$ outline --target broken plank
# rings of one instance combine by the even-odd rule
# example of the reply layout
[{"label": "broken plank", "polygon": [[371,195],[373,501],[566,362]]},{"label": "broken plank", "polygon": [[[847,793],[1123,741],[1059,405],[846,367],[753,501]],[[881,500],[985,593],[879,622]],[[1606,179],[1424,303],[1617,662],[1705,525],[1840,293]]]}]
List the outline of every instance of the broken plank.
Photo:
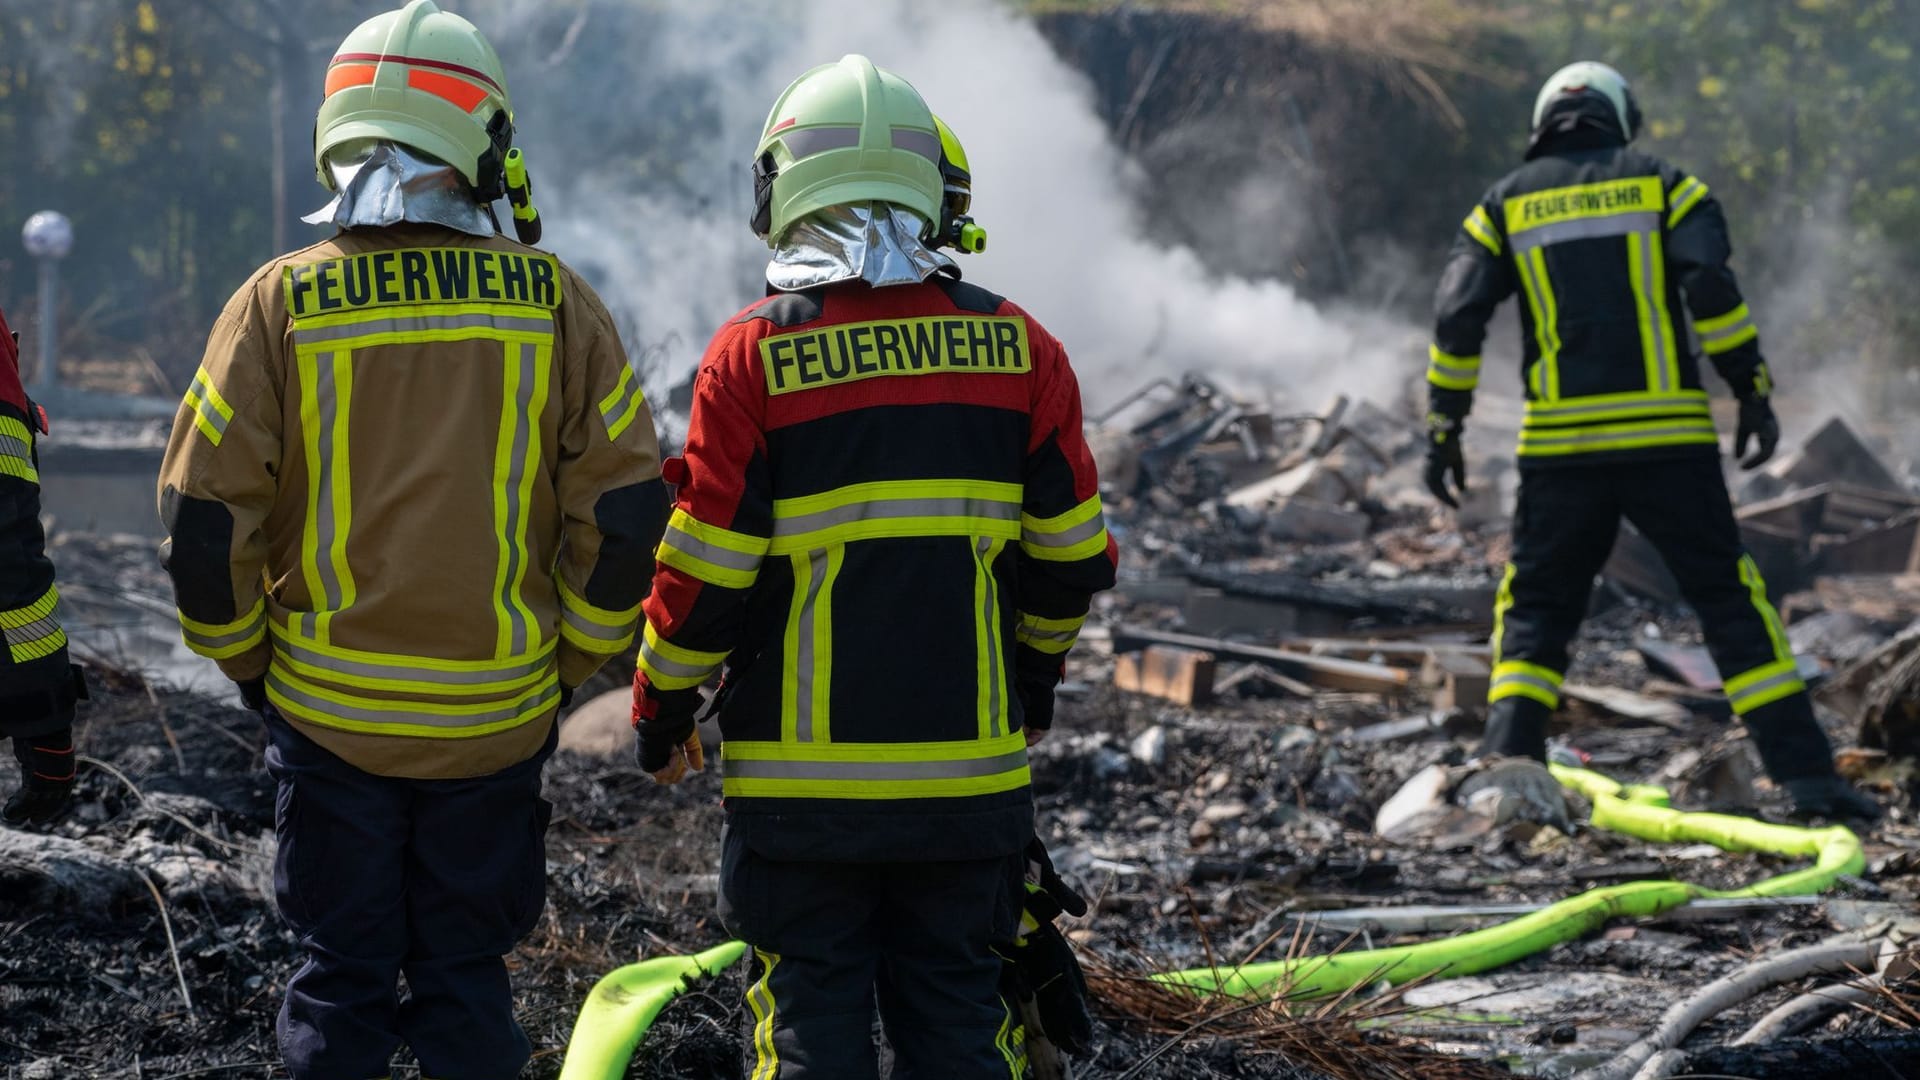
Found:
[{"label": "broken plank", "polygon": [[1407,671],[1389,666],[1308,654],[1123,624],[1113,630],[1115,651],[1132,651],[1156,644],[1176,645],[1207,651],[1218,657],[1258,662],[1276,669],[1282,673],[1323,688],[1361,692],[1396,694],[1406,692],[1413,678]]},{"label": "broken plank", "polygon": [[1390,663],[1397,662],[1411,666],[1421,665],[1430,654],[1443,653],[1484,658],[1491,658],[1491,646],[1483,643],[1410,641],[1404,640],[1374,640],[1350,638],[1306,637],[1289,639],[1282,644],[1284,648],[1322,655],[1344,656],[1349,658],[1378,656]]},{"label": "broken plank", "polygon": [[1215,657],[1210,653],[1196,649],[1167,645],[1153,645],[1138,653],[1125,653],[1115,658],[1114,683],[1119,689],[1159,698],[1189,707],[1204,705],[1212,699],[1214,689]]},{"label": "broken plank", "polygon": [[1683,728],[1690,715],[1686,707],[1674,702],[1657,700],[1620,688],[1567,682],[1560,689],[1564,698],[1581,702],[1620,716],[1677,730]]}]

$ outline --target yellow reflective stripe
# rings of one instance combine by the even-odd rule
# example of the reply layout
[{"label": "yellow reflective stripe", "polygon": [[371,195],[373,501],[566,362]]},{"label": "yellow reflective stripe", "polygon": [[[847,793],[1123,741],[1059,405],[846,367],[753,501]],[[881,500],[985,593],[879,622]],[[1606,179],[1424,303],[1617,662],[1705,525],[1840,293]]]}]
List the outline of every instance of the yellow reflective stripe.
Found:
[{"label": "yellow reflective stripe", "polygon": [[1492,664],[1499,665],[1503,648],[1504,618],[1513,605],[1512,583],[1517,572],[1517,566],[1510,562],[1507,566],[1497,590],[1493,616],[1493,628],[1490,640]]},{"label": "yellow reflective stripe", "polygon": [[1675,321],[1669,306],[1663,233],[1649,230],[1645,240],[1648,250],[1648,266],[1650,270],[1649,291],[1653,304],[1662,376],[1656,385],[1661,392],[1677,391],[1682,385],[1680,344],[1675,339]]},{"label": "yellow reflective stripe", "polygon": [[1015,732],[992,739],[933,743],[754,742],[730,740],[722,745],[723,793],[730,797],[831,798],[861,800],[960,797],[996,793],[1026,786],[1030,779],[1023,732]]},{"label": "yellow reflective stripe", "polygon": [[1750,600],[1766,627],[1773,648],[1775,661],[1783,663],[1794,662],[1794,656],[1787,634],[1776,610],[1767,598],[1765,582],[1759,569],[1750,554],[1742,554],[1738,566],[1741,581],[1748,587]]},{"label": "yellow reflective stripe", "polygon": [[1481,356],[1462,357],[1445,352],[1436,345],[1429,345],[1430,361],[1427,376],[1429,383],[1446,389],[1461,390],[1471,390],[1476,387],[1481,365]]},{"label": "yellow reflective stripe", "polygon": [[638,659],[639,666],[646,674],[651,684],[660,690],[681,690],[699,686],[724,662],[728,654],[724,652],[702,652],[680,646],[662,637],[649,621],[642,633],[642,643]]},{"label": "yellow reflective stripe", "polygon": [[806,722],[799,729],[801,740],[829,741],[831,737],[831,716],[830,705],[833,659],[833,641],[832,602],[834,586],[844,561],[845,547],[836,545],[823,552],[814,552],[811,557],[817,582],[807,599],[812,609],[810,615],[811,647],[803,658],[805,665],[802,687],[808,694]]},{"label": "yellow reflective stripe", "polygon": [[762,966],[761,978],[748,988],[746,999],[755,1019],[752,1035],[755,1058],[755,1065],[749,1080],[775,1080],[778,1072],[779,1058],[773,1036],[776,1012],[776,1006],[771,987],[772,974],[780,959],[779,955],[755,947],[754,951]]},{"label": "yellow reflective stripe", "polygon": [[1025,1051],[1025,1031],[1023,1025],[1015,1018],[1005,996],[1001,994],[999,1001],[1003,1014],[1003,1019],[995,1037],[995,1048],[1002,1056],[1008,1066],[1010,1080],[1022,1080],[1027,1074],[1027,1061]]},{"label": "yellow reflective stripe", "polygon": [[1085,621],[1085,616],[1063,619],[1050,619],[1022,612],[1016,630],[1016,642],[1051,655],[1062,655],[1071,650]]},{"label": "yellow reflective stripe", "polygon": [[614,390],[599,402],[599,408],[610,440],[617,440],[639,414],[645,400],[643,390],[630,367],[623,366],[622,374]]},{"label": "yellow reflective stripe", "polygon": [[276,655],[267,675],[267,697],[287,716],[321,726],[358,733],[444,739],[472,738],[514,728],[551,714],[559,702],[558,674],[551,672],[529,693],[516,700],[452,704],[413,700],[364,697],[319,686],[292,674],[283,658]]},{"label": "yellow reflective stripe", "polygon": [[1697,178],[1688,177],[1684,182],[1676,187],[1670,199],[1672,207],[1667,218],[1667,227],[1670,229],[1678,225],[1687,215],[1709,192],[1708,186]]},{"label": "yellow reflective stripe", "polygon": [[1020,536],[1022,486],[1010,483],[946,479],[938,480],[884,481],[851,485],[814,495],[775,501],[770,554],[790,555],[861,540],[937,536],[988,536],[1011,539]]},{"label": "yellow reflective stripe", "polygon": [[1105,551],[1108,541],[1101,500],[1096,494],[1065,513],[1044,519],[1021,513],[1021,547],[1031,557],[1047,561],[1068,562],[1088,558]]},{"label": "yellow reflective stripe", "polygon": [[300,418],[308,478],[307,517],[303,527],[301,562],[314,611],[305,616],[319,640],[326,641],[334,613],[350,607],[357,593],[345,553],[351,522],[350,468],[347,427],[352,388],[352,353],[345,351],[300,350],[296,360],[301,391]]},{"label": "yellow reflective stripe", "polygon": [[487,303],[411,305],[401,309],[391,308],[357,310],[295,319],[295,345],[302,349],[321,347],[350,350],[389,344],[414,344],[484,340],[532,344],[551,343],[555,328],[550,313],[543,309],[516,304]]},{"label": "yellow reflective stripe", "polygon": [[675,509],[656,554],[657,561],[681,570],[705,582],[728,588],[749,589],[757,579],[761,561],[769,546],[768,539],[735,532],[701,522],[683,509]]},{"label": "yellow reflective stripe", "polygon": [[633,640],[641,611],[639,603],[623,611],[600,608],[590,603],[573,590],[561,575],[555,574],[562,608],[561,636],[577,648],[595,655],[612,655],[624,651]]},{"label": "yellow reflective stripe", "polygon": [[1703,349],[1710,355],[1716,355],[1730,351],[1758,338],[1758,330],[1752,320],[1748,304],[1742,303],[1730,312],[1708,319],[1695,320],[1694,327],[1700,338]]},{"label": "yellow reflective stripe", "polygon": [[243,654],[265,640],[267,629],[264,598],[258,599],[246,614],[228,624],[213,624],[196,621],[182,613],[178,613],[184,643],[196,654],[217,660],[229,659]]},{"label": "yellow reflective stripe", "polygon": [[12,660],[16,663],[23,663],[50,655],[66,645],[67,639],[58,619],[57,611],[59,599],[57,588],[51,585],[43,595],[27,607],[0,612],[0,636],[4,636]]},{"label": "yellow reflective stripe", "polygon": [[1007,545],[1004,539],[980,538],[974,545],[975,581],[974,593],[977,713],[980,739],[990,739],[999,736],[1004,726],[1005,683],[1006,679],[998,584],[991,566]]},{"label": "yellow reflective stripe", "polygon": [[32,459],[33,434],[21,421],[9,416],[0,416],[0,475],[13,476],[34,484],[38,484],[38,475]]},{"label": "yellow reflective stripe", "polygon": [[1470,236],[1496,257],[1501,254],[1501,245],[1491,217],[1482,206],[1476,206],[1463,222],[1462,227]]},{"label": "yellow reflective stripe", "polygon": [[1583,425],[1640,419],[1677,418],[1711,418],[1708,396],[1705,391],[1684,391],[1677,394],[1636,393],[1579,397],[1552,402],[1529,401],[1525,405],[1524,428],[1542,431],[1555,426]]},{"label": "yellow reflective stripe", "polygon": [[1530,429],[1522,431],[1518,452],[1523,456],[1552,456],[1645,448],[1658,446],[1717,445],[1717,436],[1710,418],[1675,418],[1569,429]]},{"label": "yellow reflective stripe", "polygon": [[339,610],[351,609],[357,598],[357,589],[347,555],[347,545],[352,523],[349,425],[353,382],[353,365],[351,352],[333,353],[332,372],[333,397],[331,403],[334,415],[331,424],[332,443],[329,475],[335,519],[334,535],[327,556],[339,585]]},{"label": "yellow reflective stripe", "polygon": [[508,671],[518,672],[525,667],[544,667],[550,664],[554,649],[551,643],[520,656],[466,660],[376,652],[347,648],[322,641],[310,633],[301,630],[297,617],[284,622],[276,615],[269,625],[276,643],[291,643],[327,658],[365,669],[367,673],[398,678],[416,678],[461,683],[473,681],[473,677],[497,677],[497,673]]},{"label": "yellow reflective stripe", "polygon": [[1669,314],[1664,297],[1664,257],[1658,233],[1635,233],[1626,236],[1630,286],[1633,294],[1647,388],[1665,392],[1677,388],[1679,382]]},{"label": "yellow reflective stripe", "polygon": [[[1493,670],[1488,702],[1514,697],[1525,697],[1539,702],[1550,708],[1558,708],[1560,696],[1559,690],[1563,680],[1562,674],[1542,666],[1523,661],[1502,661]],[[1503,583],[1503,595],[1510,597],[1510,571],[1509,581]]]},{"label": "yellow reflective stripe", "polygon": [[1542,248],[1535,248],[1516,258],[1523,288],[1532,318],[1539,356],[1529,374],[1536,399],[1550,400],[1557,396],[1556,358],[1558,349],[1557,308]]},{"label": "yellow reflective stripe", "polygon": [[203,365],[198,369],[191,385],[184,398],[186,405],[193,411],[195,425],[215,447],[219,445],[234,414],[233,409],[219,393]]},{"label": "yellow reflective stripe", "polygon": [[1805,690],[1805,685],[1794,660],[1771,662],[1725,682],[1725,693],[1735,713],[1743,716],[1759,708]]}]

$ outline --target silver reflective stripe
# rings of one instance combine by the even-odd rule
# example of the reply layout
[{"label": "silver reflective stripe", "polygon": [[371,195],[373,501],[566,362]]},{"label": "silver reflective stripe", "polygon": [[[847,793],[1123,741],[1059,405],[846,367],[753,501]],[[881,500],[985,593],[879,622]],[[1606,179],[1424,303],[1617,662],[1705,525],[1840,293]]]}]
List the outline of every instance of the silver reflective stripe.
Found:
[{"label": "silver reflective stripe", "polygon": [[856,522],[914,517],[957,517],[1007,521],[1018,521],[1021,511],[1021,504],[994,500],[957,497],[956,498],[888,499],[860,502],[775,520],[773,532],[776,538],[798,535]]},{"label": "silver reflective stripe", "polygon": [[620,387],[622,391],[617,399],[610,404],[602,413],[603,421],[610,427],[629,411],[635,398],[644,394],[641,385],[629,375],[623,379]]},{"label": "silver reflective stripe", "polygon": [[1616,441],[1628,439],[1658,438],[1677,435],[1694,434],[1714,435],[1714,431],[1710,422],[1703,422],[1654,428],[1639,428],[1623,432],[1606,432],[1596,431],[1561,433],[1523,432],[1522,440],[1525,445],[1536,446],[1576,445],[1586,443]]},{"label": "silver reflective stripe", "polygon": [[590,620],[563,606],[562,615],[565,622],[575,630],[586,637],[616,645],[622,645],[631,638],[634,630],[631,626],[623,629],[608,627]]},{"label": "silver reflective stripe", "polygon": [[1578,240],[1622,236],[1638,232],[1657,231],[1660,226],[1660,214],[1653,212],[1632,212],[1601,217],[1576,219],[1542,226],[1514,234],[1511,239],[1516,252],[1526,251],[1534,248]]},{"label": "silver reflective stripe", "polygon": [[796,741],[809,744],[814,739],[814,686],[818,677],[815,644],[816,620],[816,606],[826,574],[829,554],[825,549],[811,552],[806,556],[809,573],[807,589],[799,615],[796,634],[797,640],[795,681]]},{"label": "silver reflective stripe", "polygon": [[1700,334],[1701,340],[1704,346],[1709,346],[1724,340],[1730,339],[1747,331],[1754,325],[1750,315],[1730,325]]},{"label": "silver reflective stripe", "polygon": [[910,151],[938,164],[944,155],[940,139],[936,133],[907,128],[895,128],[892,132],[892,140],[894,148]]},{"label": "silver reflective stripe", "polygon": [[30,462],[31,449],[27,442],[12,436],[0,433],[0,456],[11,457]]},{"label": "silver reflective stripe", "polygon": [[493,710],[456,716],[406,710],[404,702],[396,701],[393,708],[370,708],[343,704],[309,695],[291,686],[278,671],[269,669],[268,685],[285,698],[322,715],[354,721],[404,723],[452,729],[476,726],[514,719],[525,713],[558,702],[560,689],[557,681],[550,683],[535,695]]},{"label": "silver reflective stripe", "polygon": [[[194,395],[196,412],[212,427],[216,435],[223,435],[230,423],[230,419],[222,414],[200,390],[200,385],[196,382]],[[4,449],[4,441],[0,441],[0,449]]]},{"label": "silver reflective stripe", "polygon": [[56,614],[51,614],[33,622],[17,627],[9,627],[4,630],[5,641],[11,646],[18,646],[34,642],[60,631],[61,627]]},{"label": "silver reflective stripe", "polygon": [[[335,460],[333,449],[339,406],[333,368],[341,354],[328,352],[316,354],[315,394],[316,410],[319,424],[317,460],[309,462],[309,469],[317,484],[316,513],[316,550],[312,555],[322,587],[323,611],[336,612],[344,608],[344,592],[332,558],[339,530],[334,494],[335,472],[342,463]],[[317,637],[318,612],[306,613],[310,631]]]},{"label": "silver reflective stripe", "polygon": [[665,539],[666,545],[678,551],[718,567],[748,572],[757,571],[762,561],[762,556],[743,553],[708,543],[675,526],[668,526]]},{"label": "silver reflective stripe", "polygon": [[1077,640],[1078,630],[1051,630],[1039,629],[1024,625],[1018,630],[1017,638],[1032,641],[1047,641],[1062,642],[1071,644]]},{"label": "silver reflective stripe", "polygon": [[209,635],[200,633],[183,626],[183,635],[188,641],[207,649],[217,649],[240,643],[262,631],[265,618],[263,614],[240,629],[219,635]]},{"label": "silver reflective stripe", "polygon": [[1745,702],[1768,691],[1787,685],[1801,682],[1802,678],[1797,670],[1784,672],[1749,686],[1729,696],[1729,701],[1736,712],[1741,711]]},{"label": "silver reflective stripe", "polygon": [[861,130],[858,126],[844,127],[795,128],[779,134],[778,138],[785,144],[795,160],[802,159],[825,151],[857,147],[860,143]]},{"label": "silver reflective stripe", "polygon": [[705,679],[717,665],[702,666],[685,664],[665,657],[655,650],[651,643],[643,640],[641,645],[640,654],[645,663],[662,674],[673,677],[697,679]]},{"label": "silver reflective stripe", "polygon": [[1070,547],[1093,538],[1105,530],[1103,513],[1097,512],[1092,518],[1063,532],[1055,533],[1043,533],[1028,529],[1023,529],[1022,542],[1034,546],[1058,548]]},{"label": "silver reflective stripe", "polygon": [[1548,283],[1542,280],[1542,275],[1530,257],[1521,256],[1515,260],[1522,272],[1523,280],[1528,292],[1532,307],[1537,314],[1535,334],[1540,354],[1536,364],[1540,369],[1538,392],[1541,398],[1546,398],[1548,391],[1546,376],[1547,366],[1555,361],[1558,351],[1550,348],[1549,343],[1557,339],[1557,302],[1549,309]]},{"label": "silver reflective stripe", "polygon": [[[539,673],[549,667],[550,661],[547,656],[496,670],[476,671],[450,671],[396,664],[354,661],[324,655],[282,636],[276,636],[276,649],[303,664],[343,676],[432,683],[454,687],[477,684],[513,681]],[[234,635],[235,640],[245,635]]]},{"label": "silver reflective stripe", "polygon": [[314,344],[379,334],[415,333],[437,330],[465,330],[484,328],[515,332],[549,334],[554,330],[551,319],[504,316],[484,313],[447,316],[413,316],[365,320],[324,327],[296,327],[294,334],[297,344]]},{"label": "silver reflective stripe", "polygon": [[1551,681],[1538,676],[1521,673],[1507,673],[1492,680],[1492,687],[1497,688],[1503,685],[1512,684],[1524,684],[1544,690],[1558,699],[1560,692],[1559,686]]},{"label": "silver reflective stripe", "polygon": [[983,586],[982,626],[989,655],[984,658],[987,671],[987,705],[990,737],[998,737],[1002,732],[1002,693],[1001,688],[1003,657],[1000,647],[999,613],[997,581],[986,558],[995,545],[992,539],[983,537],[976,542],[976,555]]},{"label": "silver reflective stripe", "polygon": [[1526,411],[1530,419],[1553,420],[1625,410],[1654,410],[1686,407],[1707,414],[1709,407],[1705,396],[1642,397],[1627,403],[1581,405],[1562,403],[1527,402]]},{"label": "silver reflective stripe", "polygon": [[508,473],[501,491],[505,507],[502,541],[505,554],[505,571],[500,585],[499,604],[510,625],[510,652],[516,654],[526,651],[531,633],[527,618],[516,601],[515,588],[522,555],[517,539],[521,533],[520,520],[524,510],[521,504],[521,486],[525,473],[528,442],[531,436],[532,418],[528,416],[536,373],[532,352],[524,342],[507,345],[507,364],[518,368],[519,397],[514,400],[503,400],[503,408],[510,410],[512,435],[508,455]]},{"label": "silver reflective stripe", "polygon": [[1659,288],[1658,269],[1655,263],[1660,234],[1657,215],[1652,229],[1641,233],[1640,249],[1642,290],[1645,296],[1658,371],[1657,390],[1669,392],[1672,388],[1672,377],[1668,361],[1667,334],[1668,330],[1664,298]]},{"label": "silver reflective stripe", "polygon": [[939,761],[896,761],[874,762],[740,759],[722,756],[726,777],[746,779],[903,781],[976,778],[996,775],[1024,768],[1027,763],[1027,751],[1023,748],[1010,753],[993,757]]}]

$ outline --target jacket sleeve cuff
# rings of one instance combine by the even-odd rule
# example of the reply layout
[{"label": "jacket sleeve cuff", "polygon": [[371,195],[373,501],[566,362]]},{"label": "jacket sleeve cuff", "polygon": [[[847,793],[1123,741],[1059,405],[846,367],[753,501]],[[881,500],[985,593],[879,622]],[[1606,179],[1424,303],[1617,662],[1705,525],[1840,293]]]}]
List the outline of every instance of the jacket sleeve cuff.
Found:
[{"label": "jacket sleeve cuff", "polygon": [[216,661],[223,674],[230,680],[237,683],[260,679],[266,676],[271,658],[271,646],[263,641],[246,651],[235,656]]}]

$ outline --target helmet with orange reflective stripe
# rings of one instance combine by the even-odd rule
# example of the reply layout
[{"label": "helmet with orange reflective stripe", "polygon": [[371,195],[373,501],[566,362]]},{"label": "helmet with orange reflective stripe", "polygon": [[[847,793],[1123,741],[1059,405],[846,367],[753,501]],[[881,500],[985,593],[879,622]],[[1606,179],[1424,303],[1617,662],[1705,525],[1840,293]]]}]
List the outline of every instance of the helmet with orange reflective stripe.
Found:
[{"label": "helmet with orange reflective stripe", "polygon": [[504,160],[513,138],[510,102],[500,58],[482,33],[465,18],[441,10],[430,0],[411,0],[404,7],[367,19],[346,36],[329,65],[315,132],[315,162],[320,182],[331,190],[336,186],[327,166],[329,157],[375,141],[391,141],[446,162],[461,172],[484,202],[502,194]]},{"label": "helmet with orange reflective stripe", "polygon": [[916,212],[931,227],[940,222],[943,199],[942,146],[932,113],[916,89],[898,75],[875,66],[867,57],[853,54],[805,73],[783,92],[769,114],[754,160],[755,206],[752,228],[762,238],[776,244],[794,222],[816,211],[834,206],[874,201],[892,203]]}]

